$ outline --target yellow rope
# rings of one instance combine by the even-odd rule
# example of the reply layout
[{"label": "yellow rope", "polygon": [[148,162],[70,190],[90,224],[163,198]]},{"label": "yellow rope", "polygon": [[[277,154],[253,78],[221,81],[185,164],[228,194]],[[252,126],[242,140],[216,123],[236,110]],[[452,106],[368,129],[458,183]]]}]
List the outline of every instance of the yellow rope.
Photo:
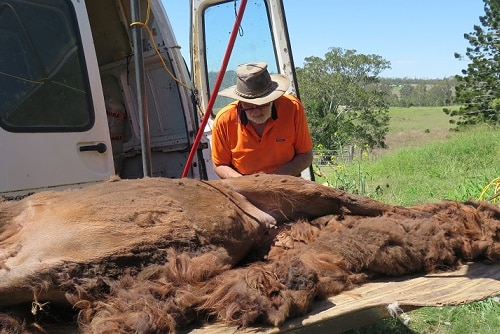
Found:
[{"label": "yellow rope", "polygon": [[[165,70],[171,77],[175,81],[180,85],[188,90],[192,91],[192,88],[177,78],[170,70],[164,60],[158,48],[154,39],[154,36],[152,31],[148,25],[149,21],[151,8],[150,5],[150,0],[148,0],[147,13],[146,22],[131,22],[130,27],[136,26],[140,26],[141,28],[146,30],[149,36],[149,38],[154,48],[155,52],[161,61],[163,66]],[[204,112],[199,104],[197,103],[199,115],[202,116]]]},{"label": "yellow rope", "polygon": [[[483,188],[482,192],[479,198],[479,200],[483,200],[490,201],[493,203],[495,203],[499,200],[500,196],[500,177],[498,177],[491,181],[487,186]],[[489,190],[489,189],[493,187],[493,195],[486,199],[484,199],[484,198]]]},{"label": "yellow rope", "polygon": [[[155,52],[161,61],[164,68],[174,81],[175,81],[180,85],[189,90],[192,88],[177,78],[170,70],[165,62],[164,58],[162,57],[161,53],[156,44],[153,33],[148,25],[150,18],[151,7],[150,6],[150,0],[148,0],[147,3],[148,4],[146,18],[145,22],[132,22],[129,27],[139,26],[147,31],[150,41],[154,48]],[[8,76],[16,79],[34,84],[42,84],[49,79],[44,78],[40,81],[31,80],[10,74],[4,72],[0,72],[0,75]],[[81,92],[83,91],[67,85],[63,83],[59,82],[53,82],[55,84]],[[198,105],[198,112],[203,116],[203,111],[200,105]]]},{"label": "yellow rope", "polygon": [[191,87],[190,87],[181,81],[177,78],[175,76],[170,70],[166,64],[165,61],[161,55],[161,53],[156,44],[153,33],[149,26],[148,26],[150,15],[151,8],[150,5],[150,0],[148,0],[147,3],[148,4],[147,8],[146,21],[144,22],[131,22],[130,27],[136,26],[140,26],[141,28],[145,29],[149,36],[150,41],[154,48],[155,52],[161,61],[164,68],[167,72],[172,78],[172,79],[178,83],[182,86],[191,91]]}]

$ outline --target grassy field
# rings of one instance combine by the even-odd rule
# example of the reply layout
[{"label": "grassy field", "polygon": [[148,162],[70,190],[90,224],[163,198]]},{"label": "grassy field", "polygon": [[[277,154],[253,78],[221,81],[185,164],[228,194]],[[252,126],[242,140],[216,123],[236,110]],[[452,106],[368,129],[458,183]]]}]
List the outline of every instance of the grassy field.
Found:
[{"label": "grassy field", "polygon": [[325,166],[315,166],[317,181],[341,188],[351,192],[366,195],[390,204],[410,205],[447,199],[465,200],[478,198],[483,188],[492,180],[500,176],[500,130],[484,126],[458,132],[450,130],[449,118],[440,108],[395,108],[390,111],[391,117],[390,132],[387,136],[388,149],[377,150],[359,155],[349,162],[335,161]]},{"label": "grassy field", "polygon": [[[484,189],[488,189],[483,196],[484,200],[494,195],[494,186],[487,188],[491,181],[500,178],[500,130],[484,126],[476,127],[463,132],[449,132],[448,117],[438,108],[399,108],[391,110],[390,132],[387,138],[390,149],[364,154],[350,163],[334,162],[327,166],[315,167],[319,174],[317,181],[339,187],[351,192],[363,194],[387,203],[406,206],[448,199],[464,201],[469,199],[478,200]],[[463,306],[447,307],[421,308],[409,313],[410,321],[408,327],[394,319],[386,319],[374,325],[350,331],[351,334],[397,333],[493,333],[500,332],[500,303],[496,297]],[[495,199],[500,204],[500,198]]]},{"label": "grassy field", "polygon": [[424,202],[432,202],[447,199],[465,200],[472,199],[478,199],[482,189],[492,180],[499,176],[500,170],[500,131],[486,128],[482,128],[455,134],[446,139],[442,139],[420,146],[398,149],[369,164],[358,164],[358,170],[364,175],[365,193],[384,202],[405,205],[420,204]]}]

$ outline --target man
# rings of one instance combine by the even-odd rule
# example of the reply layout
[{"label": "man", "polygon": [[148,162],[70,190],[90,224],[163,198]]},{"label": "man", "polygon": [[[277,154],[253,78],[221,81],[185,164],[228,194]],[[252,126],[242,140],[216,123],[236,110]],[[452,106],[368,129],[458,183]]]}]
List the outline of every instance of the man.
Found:
[{"label": "man", "polygon": [[212,158],[216,174],[221,178],[235,177],[262,172],[272,174],[279,174],[300,176],[301,171],[309,167],[312,162],[312,141],[306,119],[303,105],[295,96],[285,94],[290,85],[288,78],[279,74],[269,75],[267,68],[267,64],[262,62],[239,65],[237,69],[237,84],[218,93],[220,95],[230,97],[236,100],[220,110],[215,119],[212,135]]}]

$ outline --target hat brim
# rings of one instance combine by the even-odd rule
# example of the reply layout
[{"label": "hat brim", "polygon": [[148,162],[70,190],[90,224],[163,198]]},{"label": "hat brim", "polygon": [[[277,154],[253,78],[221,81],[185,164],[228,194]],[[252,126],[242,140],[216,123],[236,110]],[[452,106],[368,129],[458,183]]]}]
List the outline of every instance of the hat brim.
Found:
[{"label": "hat brim", "polygon": [[271,102],[275,100],[281,96],[286,93],[286,92],[290,86],[290,82],[288,78],[281,74],[271,74],[270,76],[275,88],[268,93],[264,95],[260,96],[256,98],[246,98],[241,96],[236,93],[236,85],[227,88],[219,92],[218,95],[233,98],[233,99],[249,103],[256,105],[262,105]]}]

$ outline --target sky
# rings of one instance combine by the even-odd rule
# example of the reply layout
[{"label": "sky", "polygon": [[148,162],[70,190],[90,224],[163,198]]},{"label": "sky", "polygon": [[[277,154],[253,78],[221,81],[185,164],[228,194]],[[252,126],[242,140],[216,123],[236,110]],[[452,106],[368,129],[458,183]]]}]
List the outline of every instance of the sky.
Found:
[{"label": "sky", "polygon": [[[304,63],[304,58],[312,56],[323,58],[332,47],[339,47],[343,49],[354,50],[359,54],[377,54],[391,63],[391,68],[381,73],[380,77],[437,79],[461,74],[461,70],[467,68],[467,61],[455,59],[454,52],[464,53],[469,44],[463,37],[464,33],[472,33],[474,25],[480,24],[479,18],[484,12],[482,0],[283,0],[295,66],[302,67]],[[176,38],[187,61],[189,62],[189,0],[161,0],[168,12],[176,15],[169,15],[170,22],[176,32]]]}]

